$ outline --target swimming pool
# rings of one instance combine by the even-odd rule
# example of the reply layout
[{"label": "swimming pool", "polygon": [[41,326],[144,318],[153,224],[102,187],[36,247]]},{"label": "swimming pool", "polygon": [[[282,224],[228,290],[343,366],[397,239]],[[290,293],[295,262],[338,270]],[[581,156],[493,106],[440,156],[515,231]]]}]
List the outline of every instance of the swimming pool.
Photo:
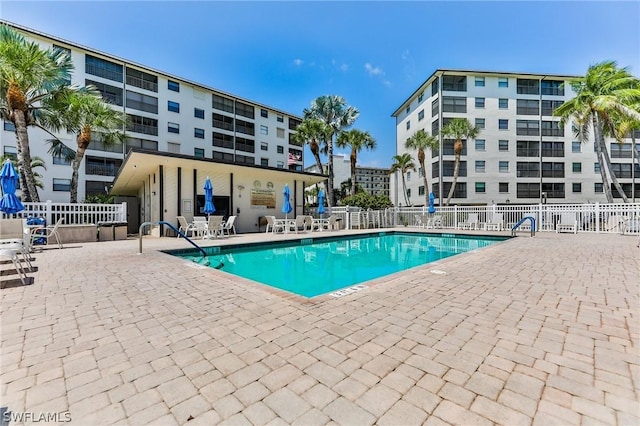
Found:
[{"label": "swimming pool", "polygon": [[[282,242],[204,248],[207,253],[211,266],[223,271],[306,297],[312,297],[332,292],[400,271],[462,253],[482,248],[508,238],[502,237],[482,237],[447,234],[424,234],[393,232],[381,232],[356,236],[312,238]],[[203,258],[196,250],[172,250],[167,253],[197,262]]]}]

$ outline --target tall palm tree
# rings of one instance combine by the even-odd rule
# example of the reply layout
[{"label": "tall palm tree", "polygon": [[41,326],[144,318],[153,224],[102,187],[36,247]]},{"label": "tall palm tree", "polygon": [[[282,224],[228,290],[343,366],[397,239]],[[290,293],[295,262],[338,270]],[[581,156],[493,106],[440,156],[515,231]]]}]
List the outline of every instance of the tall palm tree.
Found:
[{"label": "tall palm tree", "polygon": [[345,99],[340,96],[334,95],[324,95],[315,99],[308,108],[303,111],[303,118],[308,119],[314,118],[321,121],[330,128],[330,132],[327,136],[325,142],[327,147],[328,163],[328,177],[327,200],[330,207],[333,205],[333,186],[334,182],[333,163],[333,141],[335,136],[342,130],[347,128],[353,124],[359,115],[359,111],[355,108],[347,105]]},{"label": "tall palm tree", "polygon": [[18,166],[25,201],[39,201],[39,197],[35,178],[31,169],[31,158],[27,128],[35,123],[38,110],[38,103],[46,99],[52,92],[65,85],[70,79],[70,73],[73,68],[70,55],[64,50],[55,48],[44,50],[35,42],[29,42],[20,34],[7,25],[1,23],[0,28],[0,108],[2,116],[14,124],[17,142]]},{"label": "tall palm tree", "polygon": [[[442,128],[442,135],[455,139],[454,148],[454,152],[455,158],[453,180],[452,184],[445,203],[448,206],[455,190],[459,173],[461,158],[461,154],[463,150],[463,140],[475,139],[479,133],[480,129],[474,126],[465,118],[455,118],[445,126]],[[439,173],[443,173],[442,169]]]},{"label": "tall palm tree", "polygon": [[305,119],[299,124],[293,137],[295,141],[308,145],[316,163],[316,165],[320,173],[323,173],[322,161],[321,160],[320,153],[326,154],[327,150],[326,141],[328,139],[331,129],[322,121],[317,119],[309,118],[310,119]]},{"label": "tall palm tree", "polygon": [[[49,112],[43,115],[42,122],[56,131],[65,130],[76,135],[77,148],[72,163],[72,175],[70,193],[70,203],[78,203],[78,170],[94,133],[101,142],[107,146],[121,143],[125,140],[123,128],[126,121],[125,117],[121,111],[117,111],[110,107],[108,103],[103,100],[95,86],[89,86],[80,90],[61,90],[55,96],[48,99],[44,102]],[[53,146],[54,151],[63,143],[56,139]]]},{"label": "tall palm tree", "polygon": [[418,161],[422,170],[424,187],[425,189],[425,206],[428,205],[428,198],[431,191],[428,185],[427,175],[425,165],[425,150],[432,150],[438,148],[438,140],[436,137],[429,135],[424,129],[420,129],[408,138],[405,144],[405,148],[410,149],[416,149],[418,152]]},{"label": "tall palm tree", "polygon": [[416,171],[415,165],[413,159],[409,153],[404,153],[402,154],[393,156],[393,162],[390,169],[390,173],[393,173],[399,171],[401,175],[402,179],[402,184],[404,197],[406,206],[409,206],[410,204],[407,194],[407,191],[405,178],[405,174],[410,170]]},{"label": "tall palm tree", "polygon": [[[640,130],[640,119],[629,116],[616,119],[616,127],[617,135],[616,137],[619,143],[622,143],[625,137],[631,137],[632,143],[632,172],[631,170],[632,184],[631,190],[632,192],[632,202],[635,202],[635,194],[636,180],[635,171],[636,161],[640,166],[640,154],[638,150],[635,136],[636,132]],[[630,106],[634,109],[634,110],[640,112],[640,102]]]},{"label": "tall palm tree", "polygon": [[340,148],[345,148],[350,147],[351,149],[350,159],[351,175],[351,195],[356,195],[356,166],[358,153],[363,149],[372,150],[376,148],[376,140],[371,136],[369,132],[363,131],[356,129],[352,129],[352,130],[340,132],[336,141],[336,145]]},{"label": "tall palm tree", "polygon": [[561,124],[565,124],[568,119],[572,118],[577,137],[583,142],[587,140],[591,129],[594,133],[594,140],[604,191],[608,202],[613,202],[613,196],[607,176],[608,171],[611,181],[621,195],[624,202],[628,201],[612,169],[608,151],[605,142],[605,135],[617,135],[615,118],[630,117],[636,119],[640,119],[640,112],[633,109],[630,105],[640,100],[640,85],[637,78],[633,77],[626,68],[618,68],[616,61],[604,61],[589,67],[585,76],[569,82],[576,96],[555,109],[554,115],[561,117]]}]

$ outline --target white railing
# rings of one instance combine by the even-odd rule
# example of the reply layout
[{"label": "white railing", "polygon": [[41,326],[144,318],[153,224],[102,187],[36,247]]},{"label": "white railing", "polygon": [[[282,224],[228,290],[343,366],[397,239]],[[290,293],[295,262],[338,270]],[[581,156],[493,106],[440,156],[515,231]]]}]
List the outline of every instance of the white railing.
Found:
[{"label": "white railing", "polygon": [[44,218],[47,224],[54,224],[59,218],[64,218],[64,224],[97,224],[105,222],[127,222],[127,210],[126,203],[116,204],[97,204],[75,203],[56,203],[49,201],[40,203],[28,202],[22,203],[25,209],[17,214],[9,215],[0,211],[0,219],[9,218],[22,218],[37,217]]},{"label": "white railing", "polygon": [[[480,224],[489,222],[495,214],[502,214],[504,229],[509,230],[524,217],[534,217],[537,231],[554,231],[563,212],[575,214],[579,232],[640,234],[640,203],[628,203],[606,204],[594,203],[596,204],[557,204],[461,206],[436,207],[435,215],[440,215],[442,229],[457,229],[460,223],[466,222],[470,213],[478,214]],[[420,226],[422,216],[429,215],[427,207],[397,207],[376,211],[369,211],[354,207],[342,206],[331,208],[330,212],[341,220],[345,229],[360,227],[368,228],[406,226],[411,227]]]}]

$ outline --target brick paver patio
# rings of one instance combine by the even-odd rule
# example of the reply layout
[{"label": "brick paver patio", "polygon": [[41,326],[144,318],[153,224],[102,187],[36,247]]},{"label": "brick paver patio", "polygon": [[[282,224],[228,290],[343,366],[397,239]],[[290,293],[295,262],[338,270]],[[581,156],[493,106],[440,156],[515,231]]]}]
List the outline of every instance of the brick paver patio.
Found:
[{"label": "brick paver patio", "polygon": [[[309,300],[287,294],[211,269],[192,266],[155,249],[187,247],[183,240],[144,238],[144,254],[138,256],[138,240],[67,245],[63,250],[48,249],[34,254],[37,272],[31,274],[33,285],[1,288],[1,405],[13,413],[66,413],[72,424],[199,424],[400,425],[423,424],[603,424],[640,425],[640,380],[639,321],[640,253],[634,237],[580,233],[576,235],[540,233],[534,239],[526,236],[370,282],[366,289],[338,298],[325,296]],[[272,237],[261,234],[232,237],[222,243],[257,241]],[[431,273],[435,268],[447,274]]]}]

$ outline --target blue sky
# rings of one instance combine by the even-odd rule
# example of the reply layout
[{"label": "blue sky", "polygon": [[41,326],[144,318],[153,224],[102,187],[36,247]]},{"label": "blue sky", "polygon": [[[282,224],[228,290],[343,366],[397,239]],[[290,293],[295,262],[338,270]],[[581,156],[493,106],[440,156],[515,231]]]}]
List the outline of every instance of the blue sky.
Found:
[{"label": "blue sky", "polygon": [[[243,97],[298,115],[319,95],[339,94],[362,113],[353,127],[371,132],[379,145],[375,151],[360,153],[359,164],[388,168],[395,153],[395,122],[390,114],[438,68],[582,75],[590,65],[603,60],[614,60],[640,76],[640,1],[550,1],[451,1],[443,2],[421,1],[394,2],[370,1],[341,2],[288,1],[284,2],[150,1],[71,2],[55,1],[0,1],[0,16],[4,19]],[[307,151],[306,165],[314,161]]]}]

